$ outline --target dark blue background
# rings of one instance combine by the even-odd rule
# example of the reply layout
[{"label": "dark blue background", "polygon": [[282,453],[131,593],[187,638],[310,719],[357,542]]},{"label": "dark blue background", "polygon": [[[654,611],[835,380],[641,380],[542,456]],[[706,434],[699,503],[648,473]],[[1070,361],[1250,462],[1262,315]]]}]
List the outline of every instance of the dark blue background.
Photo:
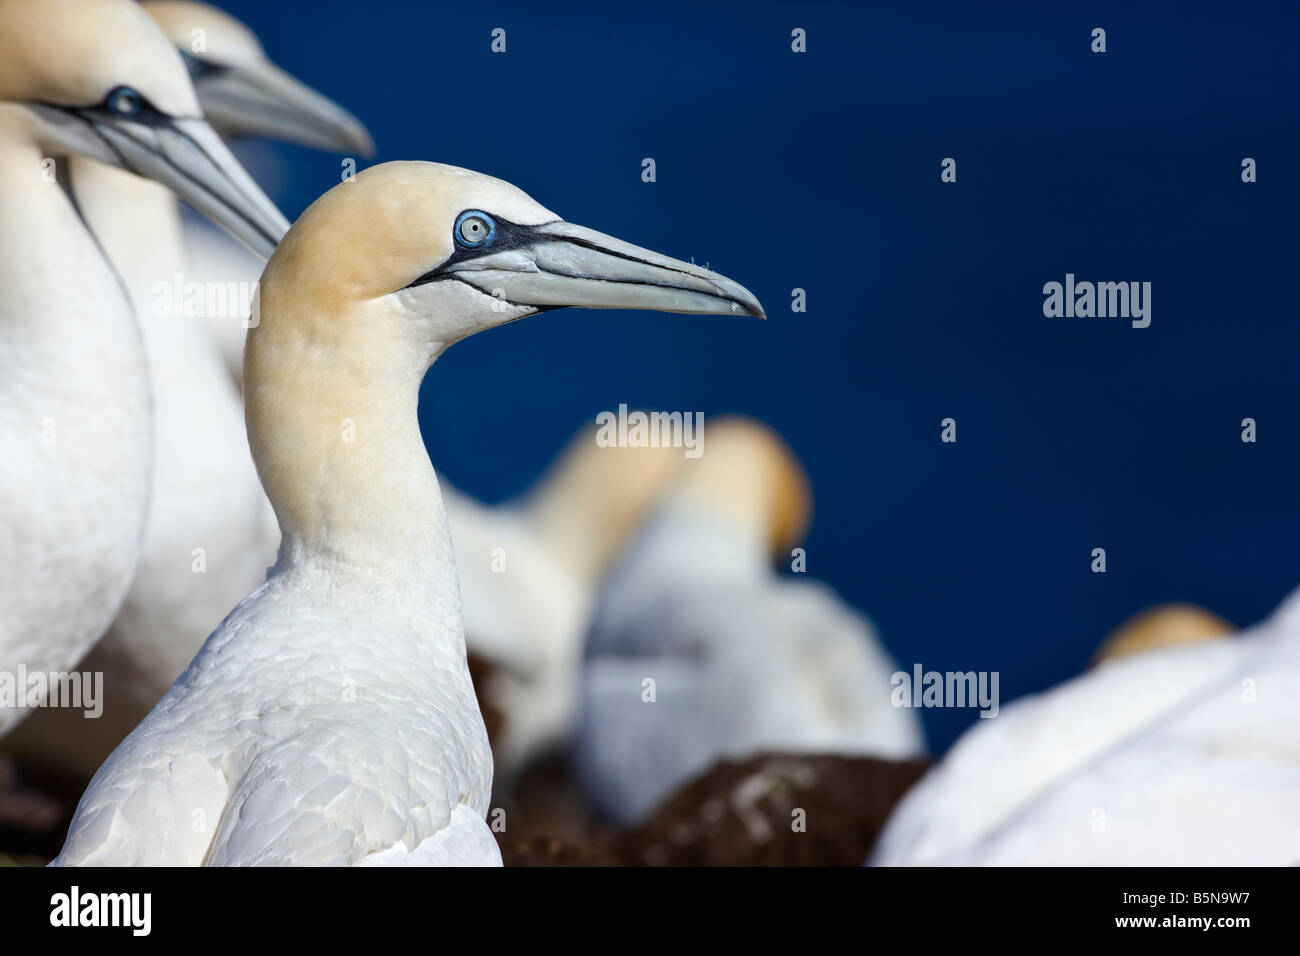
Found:
[{"label": "dark blue background", "polygon": [[[226,0],[221,4],[255,28],[275,61],[350,107],[370,125],[384,159],[431,159],[507,178],[565,218],[681,258],[694,257],[750,287],[766,305],[770,321],[563,310],[458,344],[425,382],[420,416],[433,460],[457,485],[493,502],[522,491],[580,424],[621,402],[651,408],[751,413],[782,431],[808,466],[818,501],[808,568],[872,616],[903,665],[1001,671],[1003,701],[1077,674],[1104,633],[1141,606],[1173,598],[1200,602],[1242,625],[1261,619],[1300,579],[1300,463],[1296,451],[1300,342],[1295,283],[1298,33],[1293,4],[1028,4],[991,12],[968,3],[838,4],[375,3]],[[1139,331],[1120,319],[1044,319],[1041,286],[1069,272],[1082,279],[1152,281],[1152,327]],[[254,144],[252,160],[285,159],[268,188],[292,218],[338,178],[338,156]],[[930,744],[941,751],[974,717],[973,711],[926,711]],[[959,443],[939,443],[940,419],[957,418]],[[1109,573],[1090,573],[1091,548],[1107,548]],[[1240,182],[1242,157],[1259,161],[1259,183]],[[958,183],[941,184],[939,161],[957,158]],[[1107,28],[1108,53],[1088,51],[1094,26]],[[490,53],[490,30],[508,30],[508,53]],[[807,29],[808,53],[790,53],[790,30]],[[1258,444],[1240,442],[1240,421],[1258,420]],[[789,311],[792,288],[807,289],[808,312]],[[640,181],[645,156],[658,161],[658,183]]]}]

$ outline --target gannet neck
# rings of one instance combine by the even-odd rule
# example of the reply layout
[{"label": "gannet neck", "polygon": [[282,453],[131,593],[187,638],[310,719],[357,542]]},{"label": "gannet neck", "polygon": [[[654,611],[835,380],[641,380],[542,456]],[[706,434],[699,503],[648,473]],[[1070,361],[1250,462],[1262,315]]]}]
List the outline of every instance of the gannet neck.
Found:
[{"label": "gannet neck", "polygon": [[280,563],[331,562],[382,573],[388,580],[419,580],[421,590],[454,587],[450,540],[437,481],[422,440],[417,419],[418,386],[436,355],[399,333],[404,316],[393,298],[331,307],[328,303],[289,297],[268,269],[261,292],[260,322],[249,332],[245,356],[245,415],[253,458],[282,530]]},{"label": "gannet neck", "polygon": [[[63,403],[77,403],[91,409],[144,368],[139,332],[122,284],[56,178],[60,173],[44,157],[21,108],[0,104],[0,207],[5,213],[0,219],[0,288],[4,288],[0,342],[4,342],[6,377],[0,388],[26,389],[41,381]],[[142,395],[142,381],[130,383],[126,395]]]},{"label": "gannet neck", "polygon": [[718,420],[716,424],[706,422],[704,452],[699,459],[685,463],[678,481],[665,504],[670,509],[706,511],[723,518],[774,553],[779,555],[798,541],[807,528],[811,511],[811,500],[807,479],[799,462],[778,435],[756,421],[737,417]]},{"label": "gannet neck", "polygon": [[[147,327],[156,315],[153,288],[159,282],[169,283],[184,273],[183,239],[180,213],[174,193],[157,182],[83,156],[73,155],[68,158],[68,169],[80,213],[120,275],[132,297],[140,322]],[[184,321],[182,317],[168,316],[177,320],[172,325]]]},{"label": "gannet neck", "polygon": [[[251,290],[252,283],[242,284],[230,277],[196,286],[186,260],[182,220],[176,195],[160,183],[76,154],[68,158],[68,170],[78,210],[119,275],[132,300],[145,345],[159,415],[181,415],[173,408],[181,404],[215,406],[235,401],[238,397],[213,351],[212,339],[201,318],[188,312],[192,285],[197,289],[204,309],[210,292],[220,291],[220,300],[236,322],[235,314],[244,308],[246,290]],[[235,452],[245,456],[241,415],[221,419],[240,433]],[[203,439],[210,446],[221,447],[219,437],[209,434]],[[199,408],[205,416],[221,415],[219,408]],[[193,416],[194,407],[185,410]]]},{"label": "gannet neck", "polygon": [[682,449],[667,447],[600,447],[591,427],[579,432],[527,501],[526,517],[552,557],[559,561],[586,586],[594,587],[682,465]]},{"label": "gannet neck", "polygon": [[[132,296],[143,337],[154,403],[153,425],[154,448],[149,515],[138,570],[113,626],[87,658],[86,665],[105,674],[105,716],[97,723],[117,727],[116,737],[96,726],[110,746],[96,748],[89,737],[74,751],[102,758],[148,712],[188,664],[217,621],[264,579],[280,537],[249,456],[241,399],[196,308],[230,309],[232,323],[252,282],[236,283],[232,274],[205,285],[195,283],[186,259],[177,200],[171,191],[153,181],[78,155],[68,160],[69,176],[79,210]],[[48,726],[48,737],[68,730],[42,712],[24,728],[29,736]],[[197,547],[206,566],[202,574],[193,571]],[[73,753],[74,748],[58,747],[54,753]],[[220,299],[205,295],[216,288]]]},{"label": "gannet neck", "polygon": [[202,30],[205,43],[205,56],[214,62],[230,66],[246,66],[261,63],[265,57],[260,41],[247,26],[225,12],[208,4],[183,0],[145,0],[140,5],[155,21],[178,48],[187,49],[193,41],[195,30]]}]

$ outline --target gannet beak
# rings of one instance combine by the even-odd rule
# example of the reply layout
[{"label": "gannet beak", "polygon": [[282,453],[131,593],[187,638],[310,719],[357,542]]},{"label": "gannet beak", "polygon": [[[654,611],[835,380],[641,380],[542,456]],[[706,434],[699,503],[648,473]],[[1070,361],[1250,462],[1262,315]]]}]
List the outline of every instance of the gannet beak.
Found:
[{"label": "gannet beak", "polygon": [[737,282],[698,266],[655,253],[581,226],[559,221],[534,227],[500,223],[506,240],[480,255],[472,252],[454,257],[431,278],[455,278],[493,296],[518,304],[542,309],[563,307],[636,309],[682,313],[766,316],[756,297]]},{"label": "gannet beak", "polygon": [[216,129],[229,136],[260,136],[346,154],[373,155],[375,151],[373,140],[364,125],[344,108],[268,61],[251,66],[209,68],[193,77],[196,92],[207,118]]},{"label": "gannet beak", "polygon": [[257,254],[268,259],[290,225],[278,208],[261,190],[208,123],[201,118],[167,118],[161,121],[139,122],[111,120],[92,112],[82,112],[82,116],[108,145],[124,168],[167,186],[193,208],[228,230]]}]

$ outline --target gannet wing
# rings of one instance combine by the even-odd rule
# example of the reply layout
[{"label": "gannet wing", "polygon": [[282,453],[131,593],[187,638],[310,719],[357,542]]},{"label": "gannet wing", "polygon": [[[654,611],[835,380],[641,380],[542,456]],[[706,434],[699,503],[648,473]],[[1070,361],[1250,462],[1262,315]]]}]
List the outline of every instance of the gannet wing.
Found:
[{"label": "gannet wing", "polygon": [[421,854],[421,860],[442,855],[451,861],[465,843],[463,818],[477,819],[489,842],[493,839],[482,818],[486,808],[465,806],[477,784],[458,776],[450,761],[443,767],[419,763],[418,748],[411,746],[410,729],[396,726],[376,713],[364,738],[357,735],[355,722],[323,719],[258,750],[238,775],[205,862],[211,866],[334,866],[355,864],[363,858],[396,848]]},{"label": "gannet wing", "polygon": [[390,848],[367,855],[357,862],[358,866],[502,866],[502,860],[499,847],[485,820],[466,805],[461,804],[454,809],[447,827],[422,841],[411,851],[402,841]]},{"label": "gannet wing", "polygon": [[[295,734],[259,751],[237,780],[216,831],[206,863],[211,866],[308,866],[349,865],[367,853],[392,846],[408,835],[412,795],[404,759],[395,746],[347,739],[344,728],[321,725]],[[434,832],[446,826],[452,807],[446,805],[415,814]]]},{"label": "gannet wing", "polygon": [[196,865],[202,861],[229,794],[229,785],[217,763],[195,753],[171,759],[159,758],[142,765],[126,760],[106,763],[83,796],[62,852],[50,865],[59,866]]}]

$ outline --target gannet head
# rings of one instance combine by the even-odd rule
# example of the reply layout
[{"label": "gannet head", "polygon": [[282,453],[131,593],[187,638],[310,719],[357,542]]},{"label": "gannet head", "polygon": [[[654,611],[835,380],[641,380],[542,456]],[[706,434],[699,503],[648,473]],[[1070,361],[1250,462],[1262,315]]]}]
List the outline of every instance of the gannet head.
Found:
[{"label": "gannet head", "polygon": [[194,207],[233,233],[260,254],[268,257],[288,224],[204,120],[181,56],[156,25],[132,0],[0,0],[0,101],[19,105],[30,115],[34,135],[40,148],[51,156],[83,155],[161,182]]},{"label": "gannet head", "polygon": [[270,321],[280,294],[317,301],[317,315],[337,314],[352,304],[384,299],[399,307],[405,338],[417,328],[431,355],[471,334],[550,309],[562,307],[641,309],[674,312],[765,316],[756,298],[738,283],[698,266],[673,259],[567,222],[506,182],[461,168],[425,162],[392,162],[369,168],[321,196],[298,220],[266,268],[261,295],[262,326]]},{"label": "gannet head", "polygon": [[268,60],[257,37],[243,23],[210,5],[186,0],[148,0],[141,4],[179,50],[189,70],[199,101],[209,122],[225,137],[262,136],[343,153],[374,154],[374,144],[364,125],[342,107],[294,78]]}]

